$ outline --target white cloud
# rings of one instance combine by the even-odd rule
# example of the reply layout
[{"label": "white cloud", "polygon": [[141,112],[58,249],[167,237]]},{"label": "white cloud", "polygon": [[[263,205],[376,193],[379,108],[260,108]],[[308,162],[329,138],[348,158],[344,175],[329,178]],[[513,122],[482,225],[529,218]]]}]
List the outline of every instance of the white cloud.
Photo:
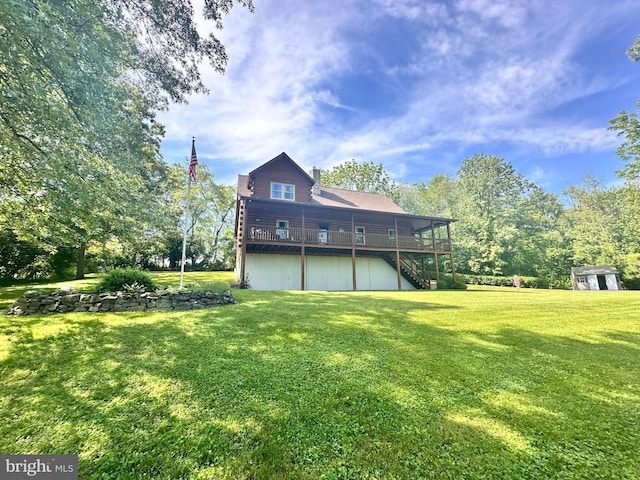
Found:
[{"label": "white cloud", "polygon": [[501,26],[507,28],[514,28],[523,24],[527,11],[527,6],[530,2],[524,2],[516,0],[459,0],[456,4],[457,11],[466,12],[470,12],[476,15],[483,21],[495,21]]},{"label": "white cloud", "polygon": [[[456,145],[461,150],[470,145],[489,146],[506,142],[550,156],[566,153],[615,149],[615,139],[606,129],[606,121],[564,119],[556,113],[550,121],[548,113],[620,84],[604,70],[596,76],[588,75],[576,56],[583,45],[633,11],[630,1],[601,5],[578,2],[530,2],[511,0],[460,0],[450,5],[407,0],[348,1],[339,3],[256,0],[254,15],[235,7],[225,21],[225,30],[216,33],[228,49],[230,63],[226,75],[220,76],[207,67],[203,70],[210,97],[193,97],[189,105],[174,106],[159,118],[167,127],[167,142],[183,142],[194,134],[213,158],[235,159],[236,165],[224,165],[240,174],[285,150],[306,166],[313,164],[326,168],[351,158],[388,162],[396,176],[408,172],[410,162],[434,162],[433,158],[451,158],[452,152],[439,149]],[[370,108],[359,107],[367,93],[343,82],[359,75],[376,83],[384,95],[370,98]],[[379,28],[399,22],[403,36],[394,36],[394,29],[383,30],[389,37],[380,38]],[[394,47],[408,53],[402,57],[393,55]]]}]

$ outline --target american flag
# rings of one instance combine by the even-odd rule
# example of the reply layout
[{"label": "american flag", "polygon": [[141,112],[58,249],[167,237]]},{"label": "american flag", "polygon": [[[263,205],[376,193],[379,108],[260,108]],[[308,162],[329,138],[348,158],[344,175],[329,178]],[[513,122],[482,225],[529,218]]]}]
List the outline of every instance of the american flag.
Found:
[{"label": "american flag", "polygon": [[188,171],[189,177],[195,184],[196,180],[196,167],[198,162],[197,159],[196,151],[195,146],[195,138],[193,138],[192,141],[192,151]]}]

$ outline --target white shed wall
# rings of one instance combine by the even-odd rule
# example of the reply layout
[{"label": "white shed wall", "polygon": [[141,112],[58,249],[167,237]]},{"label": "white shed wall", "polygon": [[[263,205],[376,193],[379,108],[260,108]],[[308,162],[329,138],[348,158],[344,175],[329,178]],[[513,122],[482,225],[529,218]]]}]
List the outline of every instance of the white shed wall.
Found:
[{"label": "white shed wall", "polygon": [[607,288],[609,290],[618,290],[618,285],[617,280],[615,274],[608,274],[605,276]]}]

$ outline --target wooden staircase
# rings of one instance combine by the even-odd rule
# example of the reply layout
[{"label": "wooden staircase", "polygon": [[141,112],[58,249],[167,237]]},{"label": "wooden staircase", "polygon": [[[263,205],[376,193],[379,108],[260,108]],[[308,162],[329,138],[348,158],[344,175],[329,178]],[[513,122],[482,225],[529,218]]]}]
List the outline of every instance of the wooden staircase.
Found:
[{"label": "wooden staircase", "polygon": [[[400,274],[417,289],[431,289],[430,279],[428,274],[421,259],[417,259],[409,255],[400,255]],[[396,270],[397,266],[395,255],[384,255],[383,258],[386,262]]]}]

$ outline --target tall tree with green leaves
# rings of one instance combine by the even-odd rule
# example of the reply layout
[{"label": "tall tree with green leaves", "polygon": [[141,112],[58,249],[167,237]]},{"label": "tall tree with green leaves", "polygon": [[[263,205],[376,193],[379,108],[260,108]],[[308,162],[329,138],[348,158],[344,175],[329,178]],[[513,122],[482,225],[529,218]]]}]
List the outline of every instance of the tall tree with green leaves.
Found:
[{"label": "tall tree with green leaves", "polygon": [[459,209],[459,197],[457,181],[451,175],[443,174],[436,174],[426,183],[421,182],[412,184],[406,183],[398,184],[397,191],[398,204],[406,211],[413,214],[420,215],[450,218],[455,218]]},{"label": "tall tree with green leaves", "polygon": [[[192,265],[202,263],[217,268],[226,268],[232,265],[231,251],[233,244],[233,227],[235,200],[235,189],[230,186],[220,185],[215,182],[215,177],[204,163],[198,166],[198,180],[191,188],[190,211],[187,227],[188,250]],[[176,261],[181,257],[182,232],[185,225],[186,187],[187,169],[182,165],[172,165],[170,169],[166,199],[167,223],[162,233],[165,247],[164,256],[168,256],[173,267]]]},{"label": "tall tree with green leaves", "polygon": [[[625,167],[617,173],[622,178],[633,183],[636,187],[640,187],[640,120],[639,116],[640,108],[640,100],[638,100],[635,112],[622,111],[614,118],[610,122],[609,130],[617,132],[617,136],[625,138],[623,142],[616,151],[617,155],[626,162]],[[627,54],[630,59],[635,62],[640,61],[640,34],[636,39],[633,46],[627,50]]]},{"label": "tall tree with green leaves", "polygon": [[[157,186],[166,168],[159,154],[159,144],[164,129],[154,121],[154,113],[171,101],[185,101],[187,94],[205,91],[198,69],[201,60],[207,60],[219,71],[223,71],[227,61],[223,45],[212,35],[203,38],[196,29],[193,9],[189,1],[161,0],[132,2],[121,0],[73,0],[65,1],[29,0],[24,2],[10,1],[0,9],[0,124],[0,227],[10,229],[21,238],[36,239],[54,251],[59,245],[73,244],[78,250],[78,277],[82,277],[84,252],[89,244],[113,235],[136,234],[136,226],[144,223],[145,204],[156,201]],[[223,0],[205,3],[203,15],[221,29],[223,16],[236,2],[253,9],[251,1]]]},{"label": "tall tree with green leaves", "polygon": [[616,265],[626,253],[630,253],[628,249],[634,247],[627,243],[625,236],[625,224],[624,205],[621,201],[620,189],[605,187],[599,179],[587,174],[583,180],[582,184],[570,187],[564,192],[570,202],[566,212],[567,220],[566,233],[571,242],[573,264],[578,266],[601,265]]},{"label": "tall tree with green leaves", "polygon": [[518,206],[532,188],[532,184],[516,171],[510,163],[497,156],[482,154],[476,154],[465,159],[458,171],[458,185],[460,197],[459,223],[456,227],[456,238],[457,256],[463,270],[470,273],[496,275],[510,273],[513,269],[508,260],[513,255],[519,233],[517,227],[517,216]]},{"label": "tall tree with green leaves", "polygon": [[330,169],[321,171],[321,179],[322,185],[326,186],[372,193],[379,193],[395,199],[397,186],[389,177],[382,164],[375,164],[372,162],[366,162],[358,163],[354,158]]},{"label": "tall tree with green leaves", "polygon": [[516,232],[513,248],[509,250],[503,259],[510,267],[506,270],[510,273],[517,273],[523,275],[544,277],[554,282],[567,276],[571,266],[570,253],[570,244],[564,232],[564,208],[557,195],[545,192],[540,186],[532,185],[528,194],[516,203],[515,222]]}]

